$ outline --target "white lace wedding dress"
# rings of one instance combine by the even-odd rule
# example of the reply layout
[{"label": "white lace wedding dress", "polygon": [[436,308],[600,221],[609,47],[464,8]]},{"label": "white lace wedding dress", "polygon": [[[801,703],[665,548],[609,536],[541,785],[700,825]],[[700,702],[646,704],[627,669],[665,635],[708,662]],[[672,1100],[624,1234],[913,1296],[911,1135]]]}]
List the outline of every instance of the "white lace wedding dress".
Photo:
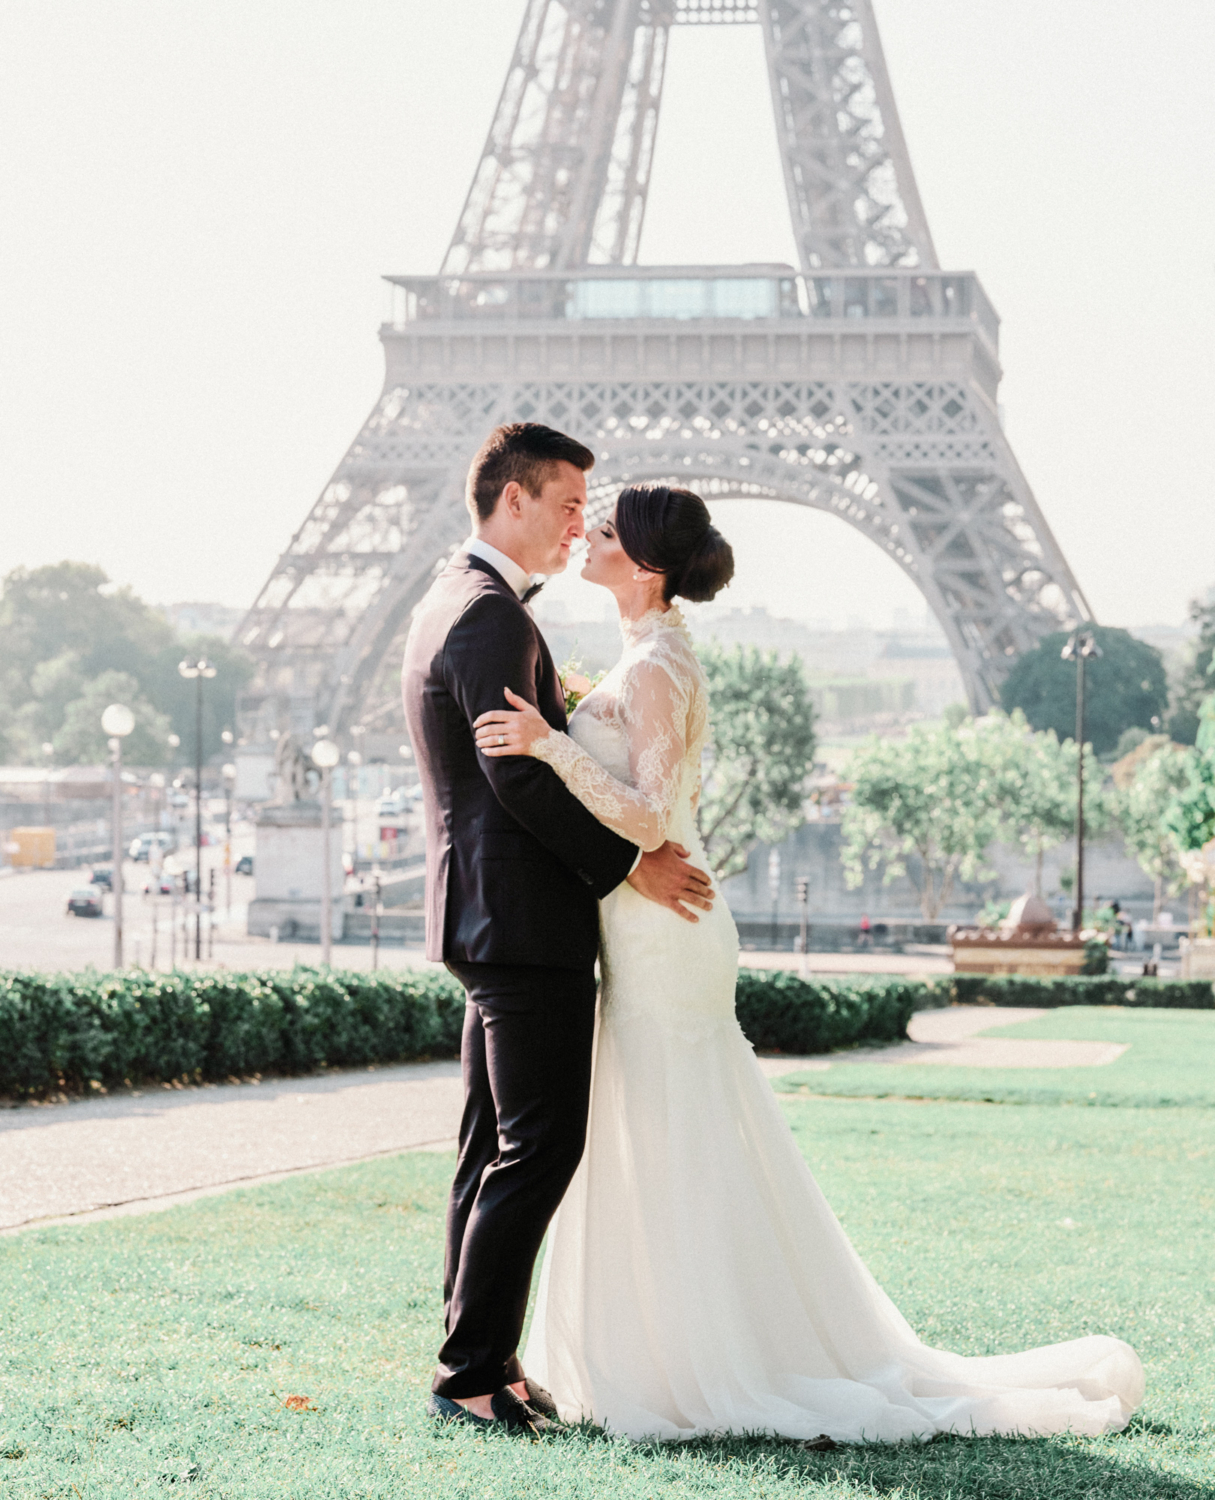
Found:
[{"label": "white lace wedding dress", "polygon": [[[694,927],[623,885],[602,903],[602,986],[586,1154],[551,1229],[524,1367],[552,1391],[563,1414],[635,1438],[680,1438],[731,1430],[849,1441],[924,1438],[934,1433],[1099,1433],[1121,1428],[1144,1395],[1143,1372],[1135,1351],[1115,1337],[1093,1336],[1021,1353],[966,1358],[923,1345],[863,1265],[811,1175],[733,1014],[738,934],[722,899]],[[599,819],[648,849],[670,836],[707,867],[694,820],[708,716],[706,685],[681,616],[674,607],[626,625],[623,659],[573,714],[569,736],[552,734],[536,748]]]}]

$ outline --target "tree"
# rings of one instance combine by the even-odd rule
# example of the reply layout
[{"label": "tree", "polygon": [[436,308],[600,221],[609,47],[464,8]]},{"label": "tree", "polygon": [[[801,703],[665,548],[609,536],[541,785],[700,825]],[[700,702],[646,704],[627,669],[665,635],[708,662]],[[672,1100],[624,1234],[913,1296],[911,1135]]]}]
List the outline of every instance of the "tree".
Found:
[{"label": "tree", "polygon": [[1193,656],[1178,686],[1173,710],[1168,721],[1169,736],[1177,743],[1191,745],[1195,744],[1200,724],[1200,712],[1203,701],[1215,686],[1215,590],[1211,590],[1206,603],[1195,599],[1190,606],[1190,619],[1198,628],[1198,637]]},{"label": "tree", "polygon": [[155,765],[165,760],[170,724],[168,716],[155,709],[142,693],[134,677],[127,673],[108,670],[88,683],[81,694],[66,706],[62,724],[54,740],[57,759],[70,763],[104,763],[109,757],[108,737],[101,726],[101,717],[109,703],[123,703],[133,712],[136,727],[123,743],[123,762],[134,765]]},{"label": "tree", "polygon": [[187,635],[162,648],[144,667],[139,675],[141,684],[154,704],[170,716],[173,729],[182,741],[181,757],[192,762],[194,754],[197,686],[195,681],[181,678],[177,665],[185,656],[204,657],[218,668],[216,677],[204,683],[202,694],[203,751],[205,759],[224,752],[221,734],[225,728],[235,729],[237,697],[253,675],[254,665],[247,653],[219,637],[203,635]]},{"label": "tree", "polygon": [[1187,776],[1185,785],[1173,798],[1165,815],[1165,826],[1183,856],[1198,852],[1215,837],[1215,694],[1211,694],[1201,705],[1196,745],[1187,757]]},{"label": "tree", "polygon": [[0,607],[0,657],[28,688],[36,668],[68,651],[74,654],[86,679],[108,669],[134,672],[159,650],[174,643],[174,634],[166,619],[140,601],[129,588],[115,588],[101,568],[85,563],[65,562],[32,570],[16,569],[4,579]]},{"label": "tree", "polygon": [[[1121,629],[1093,626],[1091,630],[1104,655],[1086,662],[1086,734],[1099,756],[1114,750],[1124,730],[1136,726],[1149,730],[1159,727],[1167,711],[1168,685],[1160,652]],[[1060,741],[1075,735],[1076,663],[1062,660],[1060,653],[1068,637],[1061,632],[1045,636],[1037,647],[1021,656],[1004,682],[1000,698],[1007,713],[1019,708],[1035,731],[1053,730]]]},{"label": "tree", "polygon": [[43,743],[52,741],[57,730],[62,723],[68,704],[81,695],[87,680],[76,651],[68,649],[35,666],[30,674],[28,695],[14,714],[12,721],[14,744],[22,759],[38,761]]},{"label": "tree", "polygon": [[[991,878],[985,863],[986,850],[997,840],[1019,843],[1035,862],[1037,890],[1041,889],[1042,854],[1073,835],[1076,821],[1076,748],[1072,740],[1061,744],[1053,733],[1033,733],[1019,712],[1009,716],[997,713],[961,723],[915,726],[904,741],[873,740],[853,757],[847,773],[853,784],[852,802],[844,813],[844,866],[849,885],[861,884],[866,870],[882,870],[885,884],[906,874],[919,891],[924,920],[934,921],[949,898],[956,880]],[[1086,747],[1086,773],[1091,779],[1086,795],[1086,820],[1095,832],[1108,823],[1108,805],[1100,790],[1101,772],[1090,747]]]},{"label": "tree", "polygon": [[709,860],[722,878],[745,869],[748,852],[757,841],[778,842],[802,823],[806,779],[812,766],[815,746],[814,710],[801,662],[795,655],[782,664],[776,653],[738,646],[728,652],[713,642],[699,651],[710,689],[712,719],[698,819]]},{"label": "tree", "polygon": [[852,758],[846,773],[854,789],[843,820],[845,878],[852,888],[862,884],[866,869],[882,870],[884,884],[906,875],[918,889],[924,921],[935,921],[957,878],[971,879],[989,876],[983,864],[984,854],[1001,830],[1002,783],[1007,770],[1005,749],[981,722],[968,721],[956,730],[945,724],[913,726],[904,740],[871,738]]},{"label": "tree", "polygon": [[1166,821],[1171,805],[1189,785],[1192,753],[1170,742],[1164,737],[1154,737],[1142,747],[1147,753],[1138,757],[1129,757],[1124,782],[1117,795],[1117,815],[1128,850],[1155,883],[1153,921],[1158,917],[1163,894],[1174,894],[1184,886],[1186,878],[1180,861],[1177,841],[1170,832]]},{"label": "tree", "polygon": [[[1054,731],[1032,732],[1019,709],[1007,718],[993,715],[988,735],[993,754],[1002,750],[1006,761],[1002,775],[1001,809],[1002,837],[1021,846],[1034,863],[1034,892],[1041,896],[1043,855],[1076,834],[1078,781],[1077,751],[1073,738],[1060,742]],[[1109,827],[1112,807],[1102,787],[1103,773],[1091,746],[1085,746],[1085,830],[1096,835]]]},{"label": "tree", "polygon": [[[66,713],[107,671],[127,674],[151,711],[168,717],[187,750],[193,750],[195,698],[193,685],[180,677],[176,665],[186,654],[207,655],[220,669],[204,692],[204,756],[221,750],[220,732],[235,721],[236,696],[252,674],[253,664],[245,653],[217,638],[179,639],[163,616],[140,600],[130,589],[113,587],[101,569],[84,563],[65,562],[32,570],[18,569],[6,576],[0,594],[0,732],[4,757],[41,762],[43,743],[53,743],[57,760],[76,759],[92,741],[86,723],[88,709],[80,709],[68,732]],[[141,763],[136,747],[143,744],[151,764],[164,764],[170,753],[163,737],[156,749],[140,738],[123,752],[129,763]]]}]

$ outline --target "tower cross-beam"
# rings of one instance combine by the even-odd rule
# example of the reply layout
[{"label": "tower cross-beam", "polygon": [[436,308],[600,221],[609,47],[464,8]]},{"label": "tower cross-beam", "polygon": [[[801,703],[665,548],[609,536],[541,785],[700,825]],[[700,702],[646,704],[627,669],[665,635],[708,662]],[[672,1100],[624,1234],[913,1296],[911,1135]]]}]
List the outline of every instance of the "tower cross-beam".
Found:
[{"label": "tower cross-beam", "polygon": [[[915,581],[948,636],[974,708],[992,705],[1011,662],[1044,634],[1092,616],[998,422],[999,322],[975,275],[940,271],[900,125],[870,0],[530,0],[478,168],[439,276],[393,277],[395,310],[381,333],[388,365],[382,397],[242,623],[237,637],[259,660],[259,679],[241,707],[242,737],[262,744],[281,729],[394,722],[395,663],[412,608],[466,531],[462,479],[474,450],[494,423],[530,418],[570,430],[595,450],[594,501],[606,506],[618,485],[649,477],[699,484],[711,497],[758,496],[824,509],[863,532]],[[798,266],[664,267],[636,266],[673,25],[757,25],[761,28]]]}]

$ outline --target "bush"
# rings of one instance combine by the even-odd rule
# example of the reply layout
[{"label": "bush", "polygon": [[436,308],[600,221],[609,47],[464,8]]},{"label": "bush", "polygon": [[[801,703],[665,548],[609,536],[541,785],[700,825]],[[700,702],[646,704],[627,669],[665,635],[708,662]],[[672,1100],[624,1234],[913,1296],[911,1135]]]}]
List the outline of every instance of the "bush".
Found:
[{"label": "bush", "polygon": [[1104,939],[1095,939],[1086,942],[1082,974],[1086,976],[1106,975],[1109,971],[1109,945]]},{"label": "bush", "polygon": [[1116,1006],[1154,1008],[1215,1009],[1215,987],[1210,980],[1181,980],[1121,977],[1116,975],[1031,977],[1014,975],[996,976],[956,974],[948,982],[949,1003],[1044,1008],[1057,1008],[1069,1005]]},{"label": "bush", "polygon": [[136,973],[125,975],[11,973],[0,976],[0,1094],[21,1096],[59,1089],[188,1078],[199,1082],[252,1073],[299,1073],[325,1066],[348,1066],[458,1053],[463,1019],[463,991],[449,975],[426,973],[351,973],[300,970],[244,974]]},{"label": "bush", "polygon": [[[298,968],[292,971],[233,974],[0,974],[0,1095],[23,1097],[49,1092],[178,1079],[213,1081],[254,1073],[286,1074],[459,1054],[464,992],[448,974],[431,972],[360,973]],[[743,970],[737,981],[737,1015],[745,1035],[758,1050],[803,1055],[870,1042],[900,1041],[915,1010],[963,1003],[1052,1008],[1070,1004],[1215,1009],[1215,990],[1209,981],[1131,980],[1114,976],[1034,978],[958,975],[934,981],[868,976],[852,980],[806,981],[789,972]]]},{"label": "bush", "polygon": [[[430,972],[357,973],[299,968],[292,971],[237,974],[131,973],[125,975],[12,973],[0,976],[0,1094],[16,1096],[171,1079],[214,1081],[254,1073],[301,1073],[319,1068],[459,1055],[464,992],[448,974]],[[892,1041],[904,1038],[911,1013],[927,1002],[923,984],[914,981],[877,979],[853,983],[807,983],[788,973],[742,971],[738,984],[738,1017],[747,1036],[758,1048],[796,1053],[822,1052],[864,1041]]]},{"label": "bush", "polygon": [[866,977],[857,981],[806,981],[787,971],[757,971],[744,969],[739,972],[736,994],[736,1013],[744,1034],[756,1049],[796,1054],[825,1052],[865,1041],[879,1042],[905,1040],[908,1021],[917,1009],[946,1002],[928,998],[922,981],[898,978]]}]

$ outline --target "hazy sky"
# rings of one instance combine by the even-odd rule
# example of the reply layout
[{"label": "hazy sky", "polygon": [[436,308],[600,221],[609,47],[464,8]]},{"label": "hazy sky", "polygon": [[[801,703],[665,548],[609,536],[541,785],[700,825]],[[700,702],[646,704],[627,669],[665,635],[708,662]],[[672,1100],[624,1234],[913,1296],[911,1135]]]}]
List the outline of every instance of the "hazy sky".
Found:
[{"label": "hazy sky", "polygon": [[[464,197],[514,42],[523,0],[205,0],[6,0],[0,11],[0,571],[72,557],[96,562],[153,601],[204,599],[247,605],[366,417],[381,384],[382,273],[436,270]],[[897,99],[938,251],[946,267],[977,270],[1001,315],[1007,434],[1099,619],[1120,625],[1182,619],[1188,597],[1215,583],[1215,505],[1209,459],[1215,319],[1215,203],[1210,166],[1215,120],[1215,2],[1201,0],[875,0]],[[651,262],[786,259],[793,255],[756,29],[676,29],[641,259]],[[921,606],[913,588],[881,553],[835,518],[770,503],[720,507],[741,561],[731,600],[840,621]]]}]

